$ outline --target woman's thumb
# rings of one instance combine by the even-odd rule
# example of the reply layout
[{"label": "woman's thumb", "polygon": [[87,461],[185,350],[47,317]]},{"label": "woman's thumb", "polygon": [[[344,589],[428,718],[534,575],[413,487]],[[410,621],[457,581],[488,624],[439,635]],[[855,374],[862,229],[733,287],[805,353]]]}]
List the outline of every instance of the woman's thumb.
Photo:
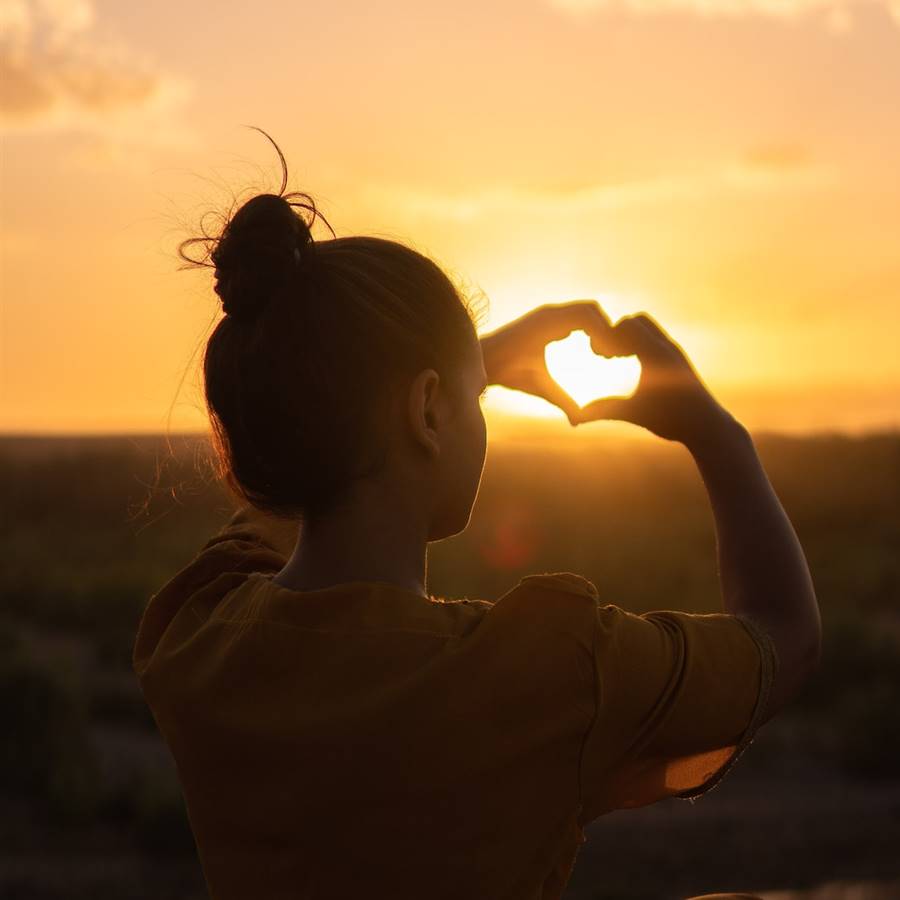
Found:
[{"label": "woman's thumb", "polygon": [[630,398],[605,397],[593,401],[580,408],[578,415],[578,423],[584,423],[599,420],[620,420],[639,424],[632,418],[633,412],[633,405]]},{"label": "woman's thumb", "polygon": [[576,426],[580,420],[581,409],[572,397],[556,382],[551,378],[548,377],[542,387],[541,396],[561,409],[566,415],[571,425]]}]

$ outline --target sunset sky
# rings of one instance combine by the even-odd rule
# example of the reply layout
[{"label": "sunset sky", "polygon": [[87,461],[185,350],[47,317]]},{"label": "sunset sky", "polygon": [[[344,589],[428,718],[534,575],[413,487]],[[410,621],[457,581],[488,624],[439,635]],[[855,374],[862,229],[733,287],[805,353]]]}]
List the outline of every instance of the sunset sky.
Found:
[{"label": "sunset sky", "polygon": [[[490,302],[481,330],[490,331],[540,303],[596,298],[614,317],[646,310],[683,346],[715,396],[751,428],[791,431],[900,427],[900,0],[549,0],[421,2],[122,3],[93,0],[0,0],[0,124],[3,128],[0,281],[0,431],[177,431],[206,427],[194,366],[218,310],[209,272],[178,271],[175,243],[193,233],[203,212],[225,206],[233,193],[277,189],[281,175],[271,145],[247,124],[267,130],[286,152],[293,188],[311,193],[338,234],[370,233],[401,240],[426,253]],[[515,412],[571,435],[563,414],[543,401],[493,387],[485,404],[490,426],[501,432]]]}]

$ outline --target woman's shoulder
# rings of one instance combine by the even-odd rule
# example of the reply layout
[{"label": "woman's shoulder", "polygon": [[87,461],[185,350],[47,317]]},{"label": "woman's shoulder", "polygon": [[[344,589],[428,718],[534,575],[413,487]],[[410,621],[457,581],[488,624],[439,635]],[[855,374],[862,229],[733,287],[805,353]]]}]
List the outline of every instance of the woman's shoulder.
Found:
[{"label": "woman's shoulder", "polygon": [[471,612],[476,614],[501,613],[508,608],[518,608],[530,604],[549,611],[563,609],[573,605],[578,608],[596,610],[599,594],[598,590],[591,581],[575,573],[563,571],[530,574],[521,577],[517,583],[495,600],[468,597],[452,598],[430,594],[431,603],[443,610],[452,611]]},{"label": "woman's shoulder", "polygon": [[483,616],[483,625],[505,635],[514,632],[518,644],[523,647],[532,646],[546,648],[557,644],[561,652],[569,652],[574,644],[588,649],[592,646],[599,594],[594,584],[584,577],[572,572],[545,572],[526,575],[489,606]]},{"label": "woman's shoulder", "polygon": [[542,591],[571,593],[597,600],[599,599],[599,593],[593,582],[578,574],[566,571],[529,574],[521,578],[517,587],[535,588]]}]

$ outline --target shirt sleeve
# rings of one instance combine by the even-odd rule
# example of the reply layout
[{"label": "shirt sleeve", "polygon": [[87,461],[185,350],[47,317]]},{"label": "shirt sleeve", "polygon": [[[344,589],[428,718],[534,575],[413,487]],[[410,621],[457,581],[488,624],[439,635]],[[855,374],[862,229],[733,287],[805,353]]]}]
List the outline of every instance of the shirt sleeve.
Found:
[{"label": "shirt sleeve", "polygon": [[581,771],[582,825],[611,810],[646,805],[668,797],[693,800],[708,792],[724,777],[753,739],[761,723],[778,666],[775,644],[760,625],[747,616],[724,613],[697,614],[675,611],[656,611],[637,615],[614,605],[598,606],[593,636],[592,675],[596,712],[583,746]]}]

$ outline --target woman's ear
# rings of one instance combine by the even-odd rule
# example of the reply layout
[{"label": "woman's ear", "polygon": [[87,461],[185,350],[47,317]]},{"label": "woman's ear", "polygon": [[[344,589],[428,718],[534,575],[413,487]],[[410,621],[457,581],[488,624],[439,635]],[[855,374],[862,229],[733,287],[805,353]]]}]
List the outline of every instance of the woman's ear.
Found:
[{"label": "woman's ear", "polygon": [[408,417],[413,438],[430,454],[436,456],[440,455],[439,427],[442,420],[444,405],[443,392],[439,374],[433,369],[428,368],[418,373],[411,383],[408,398]]}]

